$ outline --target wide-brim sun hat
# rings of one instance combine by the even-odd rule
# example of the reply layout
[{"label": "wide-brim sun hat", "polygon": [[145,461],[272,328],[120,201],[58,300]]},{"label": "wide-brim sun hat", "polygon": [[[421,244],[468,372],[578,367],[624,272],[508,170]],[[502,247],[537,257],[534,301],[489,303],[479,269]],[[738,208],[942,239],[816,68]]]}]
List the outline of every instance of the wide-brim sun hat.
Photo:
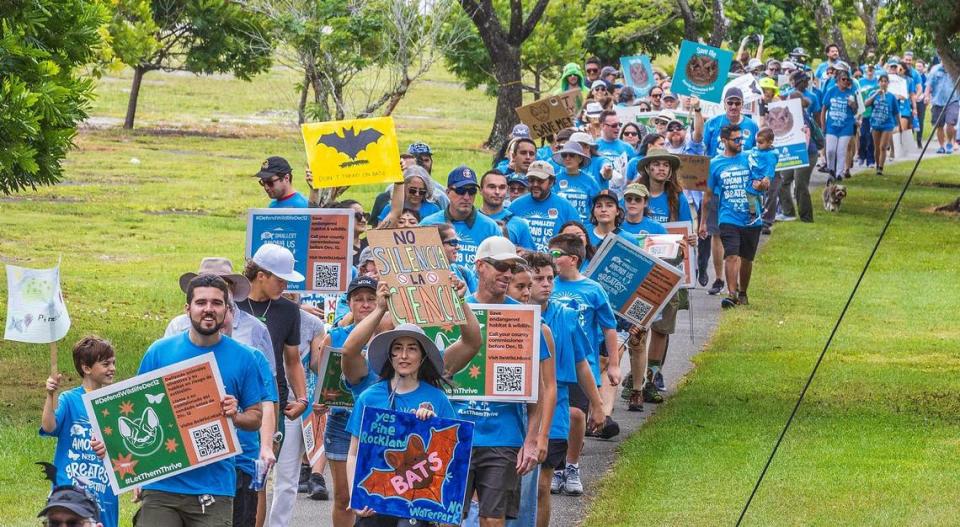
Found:
[{"label": "wide-brim sun hat", "polygon": [[557,163],[562,165],[562,154],[572,153],[581,157],[581,164],[590,160],[590,154],[583,149],[579,142],[575,141],[572,139],[566,143],[561,150],[553,155],[553,160]]},{"label": "wide-brim sun hat", "polygon": [[638,162],[637,169],[639,171],[643,170],[649,163],[659,160],[665,160],[669,162],[673,171],[677,170],[680,164],[680,157],[670,153],[666,149],[658,148],[653,148],[649,150],[647,155]]},{"label": "wide-brim sun hat", "polygon": [[212,274],[222,277],[228,284],[234,301],[243,301],[248,297],[251,287],[249,280],[242,274],[234,273],[232,263],[229,259],[217,257],[205,257],[201,262],[198,272],[194,273],[192,272],[184,273],[179,279],[179,285],[182,291],[186,293],[190,281],[202,274]]},{"label": "wide-brim sun hat", "polygon": [[444,367],[443,358],[437,346],[424,332],[418,325],[406,323],[398,326],[392,330],[381,333],[373,338],[368,347],[367,354],[371,370],[378,375],[382,374],[383,369],[390,358],[390,350],[394,341],[402,337],[410,337],[415,339],[419,344],[425,356],[434,366],[440,375],[444,375]]},{"label": "wide-brim sun hat", "polygon": [[597,146],[596,139],[590,134],[586,132],[578,131],[579,132],[574,132],[569,136],[568,141],[573,141],[581,144],[585,144],[591,147]]}]

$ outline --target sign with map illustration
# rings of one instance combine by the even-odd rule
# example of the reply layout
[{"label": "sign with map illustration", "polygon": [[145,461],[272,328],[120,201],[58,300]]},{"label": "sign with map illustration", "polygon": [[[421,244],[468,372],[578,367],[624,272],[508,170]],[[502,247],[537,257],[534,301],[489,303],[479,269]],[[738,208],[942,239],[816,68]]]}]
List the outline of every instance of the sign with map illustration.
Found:
[{"label": "sign with map illustration", "polygon": [[338,348],[328,348],[324,349],[319,368],[320,374],[317,383],[315,395],[315,401],[331,407],[342,407],[351,408],[354,403],[352,393],[346,385],[342,373],[342,350]]},{"label": "sign with map illustration", "polygon": [[[482,341],[480,349],[465,367],[452,377],[453,386],[446,389],[448,397],[455,400],[468,400],[508,402],[532,402],[538,399],[541,317],[540,306],[533,305],[469,304],[480,324]],[[423,328],[429,338],[435,342],[441,351],[461,337],[459,326]]]},{"label": "sign with map illustration", "polygon": [[362,418],[353,489],[351,493],[351,508],[358,510],[368,507],[378,513],[401,518],[411,518],[435,523],[459,525],[462,518],[467,479],[469,469],[474,425],[470,421],[436,418],[420,420],[413,413],[366,407]]},{"label": "sign with map illustration", "polygon": [[53,343],[63,338],[69,330],[71,323],[63,298],[60,286],[59,266],[49,269],[32,269],[10,265],[6,265],[8,292],[7,312],[4,336],[6,340],[28,343]]},{"label": "sign with map illustration", "polygon": [[155,370],[83,395],[83,402],[97,436],[103,440],[106,448],[105,458],[112,488],[118,494],[145,484],[158,481],[192,469],[229,458],[241,452],[233,421],[222,415],[221,402],[225,395],[221,376],[213,352]]}]

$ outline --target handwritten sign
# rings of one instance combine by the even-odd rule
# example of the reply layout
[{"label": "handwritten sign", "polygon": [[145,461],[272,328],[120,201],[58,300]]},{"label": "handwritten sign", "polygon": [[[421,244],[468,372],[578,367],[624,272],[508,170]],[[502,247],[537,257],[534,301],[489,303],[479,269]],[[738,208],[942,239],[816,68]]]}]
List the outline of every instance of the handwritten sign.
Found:
[{"label": "handwritten sign", "polygon": [[671,87],[674,93],[680,95],[696,96],[703,100],[717,103],[721,101],[722,91],[727,80],[730,67],[733,57],[733,52],[695,42],[684,40],[681,44],[673,81]]},{"label": "handwritten sign", "polygon": [[577,99],[581,96],[580,89],[572,89],[558,95],[541,99],[515,109],[520,120],[530,128],[531,138],[536,139],[554,134],[565,128],[574,127],[573,118],[578,108]]},{"label": "handwritten sign", "polygon": [[105,459],[112,488],[118,494],[148,483],[159,481],[183,472],[232,457],[241,452],[233,422],[222,414],[221,402],[225,396],[222,380],[213,352],[184,361],[84,394],[83,403],[98,437],[102,438],[106,448]]},{"label": "handwritten sign", "polygon": [[[479,351],[464,368],[453,375],[453,387],[447,387],[448,398],[456,400],[476,400],[506,402],[530,402],[538,400],[541,314],[539,306],[527,305],[469,304],[480,324],[482,343]],[[424,331],[442,351],[461,336],[458,325],[451,328],[429,328]]]},{"label": "handwritten sign", "polygon": [[585,273],[590,278],[598,282],[608,294],[611,305],[618,316],[631,323],[648,328],[680,286],[684,276],[675,267],[652,255],[618,235],[608,235],[600,246]]},{"label": "handwritten sign", "polygon": [[626,56],[620,58],[620,62],[624,80],[626,85],[632,87],[638,98],[646,97],[649,92],[655,84],[655,79],[653,70],[648,56],[644,55],[637,56]]},{"label": "handwritten sign", "polygon": [[294,269],[306,277],[305,281],[297,283],[289,282],[286,290],[290,292],[336,293],[346,292],[353,255],[354,210],[350,209],[268,209],[250,209],[248,213],[246,237],[246,257],[250,259],[262,245],[270,243],[285,247],[293,253],[295,261]]},{"label": "handwritten sign", "polygon": [[389,117],[335,121],[302,124],[301,130],[308,164],[312,173],[314,188],[319,188],[378,183],[401,182],[402,178],[399,149],[393,118]]},{"label": "handwritten sign", "polygon": [[[679,268],[683,273],[684,279],[680,286],[684,288],[696,288],[697,264],[697,246],[688,244],[684,247],[684,257]],[[664,223],[663,225],[671,235],[681,235],[685,238],[694,233],[693,222],[688,222],[679,221]]]},{"label": "handwritten sign", "polygon": [[8,296],[6,323],[4,339],[14,341],[28,343],[53,343],[63,338],[72,325],[64,303],[60,285],[59,266],[49,269],[31,269],[6,264]]},{"label": "handwritten sign", "polygon": [[317,381],[315,396],[316,401],[331,407],[352,407],[354,403],[352,393],[345,383],[342,373],[342,349],[328,347],[323,350],[323,354],[319,366],[319,377]]},{"label": "handwritten sign", "polygon": [[677,170],[677,176],[679,184],[686,190],[697,191],[706,191],[710,165],[710,158],[706,156],[679,154],[677,156],[680,160],[680,164]]},{"label": "handwritten sign", "polygon": [[391,293],[389,308],[396,324],[411,323],[426,327],[464,323],[465,319],[460,298],[451,284],[449,265],[436,227],[422,227],[409,229],[379,229],[368,232],[367,237],[379,274],[379,279],[387,283]]},{"label": "handwritten sign", "polygon": [[412,413],[367,407],[362,418],[353,489],[351,495],[351,507],[358,510],[369,507],[378,513],[403,518],[410,518],[443,524],[461,524],[467,479],[469,469],[474,425],[470,422],[436,417],[421,421]]},{"label": "handwritten sign", "polygon": [[773,145],[779,156],[776,171],[789,170],[809,166],[809,159],[807,139],[803,130],[804,123],[801,99],[789,99],[784,101],[771,102],[767,106],[767,114],[764,118],[764,125],[772,129],[775,135]]}]

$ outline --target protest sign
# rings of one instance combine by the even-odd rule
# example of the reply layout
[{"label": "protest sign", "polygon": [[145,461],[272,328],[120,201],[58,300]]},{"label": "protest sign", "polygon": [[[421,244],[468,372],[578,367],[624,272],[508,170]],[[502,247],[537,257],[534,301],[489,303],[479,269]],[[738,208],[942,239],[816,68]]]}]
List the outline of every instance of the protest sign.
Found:
[{"label": "protest sign", "polygon": [[118,494],[142,485],[162,480],[186,471],[235,456],[241,452],[232,420],[223,415],[221,403],[226,394],[213,352],[206,354],[168,366],[83,394],[83,403],[97,436],[101,438],[106,448],[106,462],[112,489]]},{"label": "protest sign", "polygon": [[341,293],[346,291],[353,260],[354,211],[350,209],[249,209],[246,236],[246,257],[251,258],[262,245],[270,243],[290,249],[295,259],[294,269],[304,275],[307,280],[297,283],[287,282],[287,292]]},{"label": "protest sign", "polygon": [[[474,400],[508,402],[532,402],[538,399],[541,315],[539,306],[529,305],[469,304],[480,324],[482,344],[478,352],[463,369],[453,375],[453,386],[446,389],[449,398],[456,400]],[[442,352],[460,337],[460,330],[458,326],[439,328],[429,328],[424,331]]]},{"label": "protest sign", "polygon": [[679,184],[686,190],[697,191],[706,191],[710,165],[710,158],[707,156],[676,154],[680,160],[680,164],[677,170],[677,176]]},{"label": "protest sign", "polygon": [[393,118],[389,117],[335,121],[303,124],[301,129],[308,165],[312,173],[313,188],[320,188],[378,183],[401,182],[402,176],[399,148]]},{"label": "protest sign", "polygon": [[324,453],[324,437],[327,418],[327,413],[321,414],[311,410],[303,414],[300,419],[305,453],[310,465],[315,465]]},{"label": "protest sign", "polygon": [[379,229],[368,232],[367,237],[378,272],[379,278],[389,286],[390,292],[389,309],[396,324],[414,323],[422,327],[462,324],[465,320],[461,299],[452,285],[450,267],[444,252],[438,229],[434,226],[404,229]]},{"label": "protest sign", "polygon": [[381,514],[403,518],[412,518],[429,522],[459,525],[462,519],[467,479],[469,469],[474,425],[470,421],[436,418],[420,420],[413,413],[366,407],[362,417],[353,488],[351,494],[351,508],[358,510],[368,507]]},{"label": "protest sign", "polygon": [[721,99],[723,87],[727,80],[730,67],[734,54],[730,51],[690,41],[684,40],[681,45],[679,54],[671,87],[674,94],[682,95],[697,96],[702,100],[719,103]]},{"label": "protest sign", "polygon": [[28,343],[53,343],[63,338],[72,325],[64,303],[60,285],[59,265],[49,269],[32,269],[10,265],[6,265],[8,295],[6,325],[4,339],[14,341]]},{"label": "protest sign", "polygon": [[[652,131],[655,127],[654,120],[660,112],[645,112],[639,111],[639,106],[615,106],[614,109],[622,123],[635,123],[640,124]],[[675,114],[675,118],[686,126],[689,126],[692,121],[689,112],[681,110],[669,110]]]},{"label": "protest sign", "polygon": [[646,97],[649,92],[655,84],[655,79],[653,70],[648,56],[644,55],[637,56],[626,56],[620,58],[621,67],[625,84],[633,89],[638,98]]},{"label": "protest sign", "polygon": [[666,260],[675,260],[681,255],[681,244],[682,236],[677,234],[660,234],[658,235],[649,235],[645,237],[643,246],[644,250],[653,256]]},{"label": "protest sign", "polygon": [[809,166],[808,143],[803,129],[804,123],[801,99],[789,99],[784,101],[771,102],[767,106],[767,114],[764,119],[764,125],[772,130],[775,134],[773,146],[779,157],[776,171],[788,170]]},{"label": "protest sign", "polygon": [[315,308],[322,313],[322,319],[326,324],[333,325],[336,319],[336,311],[339,297],[335,294],[318,294],[312,293],[310,294],[302,294],[300,298],[301,305],[307,305]]},{"label": "protest sign", "polygon": [[354,403],[352,393],[345,383],[342,374],[342,349],[328,347],[323,350],[323,354],[319,366],[319,374],[315,394],[315,401],[331,407],[352,407]]},{"label": "protest sign", "polygon": [[[684,249],[684,257],[679,270],[683,271],[684,279],[680,287],[687,288],[696,288],[697,264],[697,248],[696,244],[687,244]],[[664,223],[663,225],[671,235],[681,235],[685,238],[692,234],[696,233],[692,222],[687,222],[679,221]]]},{"label": "protest sign", "polygon": [[590,278],[598,282],[608,294],[611,305],[618,316],[631,323],[648,328],[680,286],[684,276],[676,268],[660,259],[653,256],[619,235],[608,235],[601,244],[585,273]]},{"label": "protest sign", "polygon": [[536,139],[554,134],[565,128],[574,127],[573,118],[579,107],[578,100],[581,94],[579,89],[571,89],[561,94],[541,99],[515,109],[520,120],[530,128],[531,138]]},{"label": "protest sign", "polygon": [[727,82],[724,86],[722,93],[724,97],[728,91],[733,88],[740,89],[743,95],[743,108],[746,113],[748,107],[762,100],[763,96],[762,91],[759,85],[759,81],[751,74],[742,74]]},{"label": "protest sign", "polygon": [[890,74],[888,77],[889,82],[887,91],[900,99],[905,99],[909,97],[908,86],[906,79],[898,75]]}]

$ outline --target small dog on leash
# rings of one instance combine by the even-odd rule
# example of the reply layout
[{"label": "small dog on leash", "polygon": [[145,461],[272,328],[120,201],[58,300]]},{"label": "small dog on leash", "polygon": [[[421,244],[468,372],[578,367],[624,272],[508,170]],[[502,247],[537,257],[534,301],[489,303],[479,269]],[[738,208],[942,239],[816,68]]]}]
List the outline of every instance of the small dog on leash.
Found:
[{"label": "small dog on leash", "polygon": [[824,188],[822,198],[823,196],[823,201],[824,209],[829,212],[839,212],[843,200],[847,195],[847,191],[845,186],[837,183],[832,179],[830,179]]}]

